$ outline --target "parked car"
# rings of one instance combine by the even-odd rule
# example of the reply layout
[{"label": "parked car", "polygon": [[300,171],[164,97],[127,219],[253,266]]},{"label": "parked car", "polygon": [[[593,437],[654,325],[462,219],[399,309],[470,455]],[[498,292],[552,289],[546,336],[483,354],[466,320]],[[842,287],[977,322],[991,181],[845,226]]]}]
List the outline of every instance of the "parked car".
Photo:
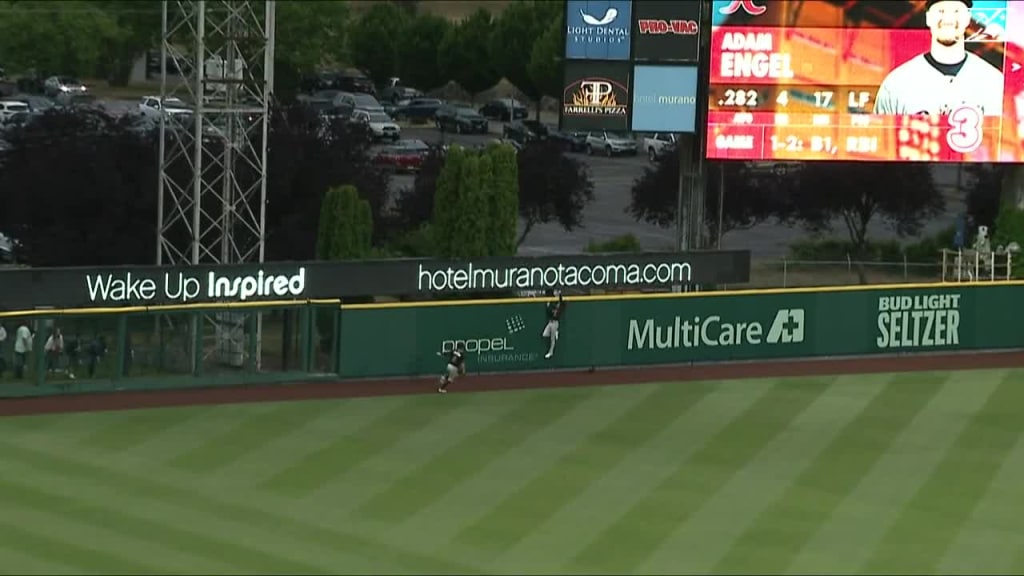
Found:
[{"label": "parked car", "polygon": [[587,134],[579,132],[567,132],[555,131],[548,137],[563,144],[563,149],[567,152],[583,152],[587,150]]},{"label": "parked car", "polygon": [[308,98],[299,101],[302,106],[314,112],[319,116],[329,116],[333,117],[339,115],[340,113],[333,99]]},{"label": "parked car", "polygon": [[54,101],[44,96],[36,94],[18,93],[3,99],[11,101],[18,101],[27,104],[31,113],[40,113],[54,106]]},{"label": "parked car", "polygon": [[675,134],[667,133],[656,133],[643,139],[643,147],[647,154],[650,162],[654,162],[663,155],[674,148],[677,142]]},{"label": "parked car", "polygon": [[549,127],[538,121],[534,120],[523,120],[504,124],[502,132],[503,138],[515,141],[521,144],[525,144],[532,141],[547,139],[551,131]]},{"label": "parked car", "polygon": [[608,131],[600,131],[598,132],[589,132],[586,138],[587,148],[588,154],[592,155],[602,150],[606,156],[625,155],[636,155],[638,152],[637,142],[627,135]]},{"label": "parked car", "polygon": [[376,166],[399,173],[408,172],[417,172],[421,167],[425,158],[424,154],[412,147],[397,145],[393,145],[380,148],[373,157],[373,161]]},{"label": "parked car", "polygon": [[44,81],[44,90],[46,94],[51,97],[55,97],[62,94],[86,94],[89,90],[81,81],[74,77],[70,76],[51,76]]},{"label": "parked car", "polygon": [[435,125],[439,130],[464,134],[486,134],[489,130],[489,121],[470,107],[446,105],[439,108],[435,115]]},{"label": "parked car", "polygon": [[442,100],[431,98],[418,98],[410,100],[407,104],[396,109],[392,115],[397,120],[407,120],[416,123],[425,123],[433,120],[437,111],[443,104]]},{"label": "parked car", "polygon": [[374,111],[372,112],[361,109],[356,109],[351,116],[351,121],[362,124],[368,127],[373,137],[377,139],[389,139],[396,142],[400,137],[401,133],[400,127],[386,114],[382,111]]},{"label": "parked car", "polygon": [[586,150],[586,133],[567,133],[560,132],[553,126],[545,124],[535,120],[524,120],[503,125],[503,139],[516,142],[521,146],[533,141],[550,140],[560,143],[566,152],[581,152]]},{"label": "parked car", "polygon": [[364,93],[359,93],[343,92],[335,97],[334,102],[337,109],[343,113],[347,113],[350,115],[357,110],[363,110],[369,112],[377,112],[384,113],[384,108],[376,98],[372,95]]},{"label": "parked car", "polygon": [[11,121],[16,115],[24,113],[26,114],[30,112],[30,107],[26,102],[11,100],[0,100],[0,124],[5,124]]},{"label": "parked car", "polygon": [[395,103],[406,100],[417,98],[422,96],[422,92],[414,88],[395,84],[385,87],[379,92],[381,102],[388,102]]},{"label": "parked car", "polygon": [[55,106],[67,107],[80,106],[90,106],[95,104],[96,98],[94,95],[86,93],[68,92],[58,94],[54,99]]},{"label": "parked car", "polygon": [[344,71],[322,71],[306,77],[300,81],[300,89],[308,95],[322,90],[337,90],[356,93],[376,94],[376,90],[371,80],[355,70],[348,70]]},{"label": "parked car", "polygon": [[479,109],[480,114],[489,119],[493,119],[501,121],[510,122],[528,117],[528,110],[517,100],[510,98],[492,100]]},{"label": "parked car", "polygon": [[141,100],[138,106],[140,113],[145,116],[150,117],[159,118],[161,114],[173,115],[191,113],[191,109],[185,102],[178,98],[174,97],[168,97],[162,100],[159,96],[145,96]]}]

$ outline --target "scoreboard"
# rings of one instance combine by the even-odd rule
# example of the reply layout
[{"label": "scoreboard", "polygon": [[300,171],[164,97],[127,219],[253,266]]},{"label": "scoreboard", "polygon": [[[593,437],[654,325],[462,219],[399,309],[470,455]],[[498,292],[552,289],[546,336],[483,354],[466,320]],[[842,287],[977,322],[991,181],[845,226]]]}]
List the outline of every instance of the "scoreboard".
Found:
[{"label": "scoreboard", "polygon": [[[939,2],[926,17],[923,4],[908,15],[912,2],[846,2],[783,0],[756,0],[745,2],[714,2],[707,115],[707,158],[715,159],[804,161],[808,160],[970,162],[1024,162],[1024,39],[1024,2],[974,0],[971,10],[962,2]],[[944,103],[941,107],[897,114],[879,102],[881,86],[910,60],[932,63],[933,29],[944,31],[958,15],[965,26],[958,46],[970,61],[951,74],[941,65],[926,71],[919,84],[905,82],[901,96],[907,101]],[[977,80],[965,91],[955,92],[955,75],[971,72]],[[857,11],[857,4],[870,4],[874,12]],[[855,13],[870,14],[872,18],[851,19]],[[938,91],[933,78],[941,78]]]}]

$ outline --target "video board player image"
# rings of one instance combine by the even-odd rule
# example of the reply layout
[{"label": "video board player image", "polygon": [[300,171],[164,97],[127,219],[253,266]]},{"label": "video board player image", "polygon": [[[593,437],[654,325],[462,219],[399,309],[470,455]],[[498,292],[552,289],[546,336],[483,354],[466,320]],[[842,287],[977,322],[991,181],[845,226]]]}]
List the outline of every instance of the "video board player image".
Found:
[{"label": "video board player image", "polygon": [[997,0],[719,0],[713,1],[707,155],[710,159],[974,162],[1023,162],[1024,153],[1024,2]]}]

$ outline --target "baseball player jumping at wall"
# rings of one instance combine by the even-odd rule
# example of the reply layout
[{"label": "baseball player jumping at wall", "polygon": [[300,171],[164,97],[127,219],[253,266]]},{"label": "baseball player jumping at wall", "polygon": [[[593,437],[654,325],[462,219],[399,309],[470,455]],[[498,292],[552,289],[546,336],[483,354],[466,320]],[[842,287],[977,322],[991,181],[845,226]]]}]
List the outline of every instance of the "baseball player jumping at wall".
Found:
[{"label": "baseball player jumping at wall", "polygon": [[443,352],[438,352],[438,356],[444,357],[447,356],[447,361],[444,373],[440,379],[440,385],[437,389],[439,393],[447,393],[448,386],[456,379],[461,376],[465,375],[465,353],[463,345],[460,343],[450,352],[446,354]]},{"label": "baseball player jumping at wall", "polygon": [[925,16],[927,25],[931,32],[930,51],[919,55],[898,66],[885,77],[875,98],[874,113],[888,115],[948,115],[959,106],[975,107],[985,116],[1002,116],[1004,76],[999,69],[966,49],[966,32],[971,22],[972,0],[927,0]]},{"label": "baseball player jumping at wall", "polygon": [[561,291],[555,291],[553,294],[550,290],[547,296],[557,296],[557,300],[549,301],[546,305],[547,323],[542,333],[542,336],[549,339],[550,343],[549,350],[544,357],[549,359],[553,356],[559,336],[559,327],[560,319],[564,310],[564,302]]}]

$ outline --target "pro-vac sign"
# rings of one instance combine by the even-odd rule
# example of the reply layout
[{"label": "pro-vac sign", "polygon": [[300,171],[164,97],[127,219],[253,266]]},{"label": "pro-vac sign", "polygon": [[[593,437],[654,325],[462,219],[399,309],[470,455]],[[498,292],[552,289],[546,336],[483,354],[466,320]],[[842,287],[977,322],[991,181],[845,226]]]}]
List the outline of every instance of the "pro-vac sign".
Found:
[{"label": "pro-vac sign", "polygon": [[86,275],[85,280],[90,301],[95,304],[104,305],[112,304],[183,303],[198,301],[241,301],[275,299],[289,299],[302,297],[306,289],[306,268],[300,267],[293,275],[281,274],[266,274],[262,269],[251,275],[222,275],[213,270],[203,274],[191,274],[187,272],[165,273],[157,277],[140,276],[129,272]]}]

